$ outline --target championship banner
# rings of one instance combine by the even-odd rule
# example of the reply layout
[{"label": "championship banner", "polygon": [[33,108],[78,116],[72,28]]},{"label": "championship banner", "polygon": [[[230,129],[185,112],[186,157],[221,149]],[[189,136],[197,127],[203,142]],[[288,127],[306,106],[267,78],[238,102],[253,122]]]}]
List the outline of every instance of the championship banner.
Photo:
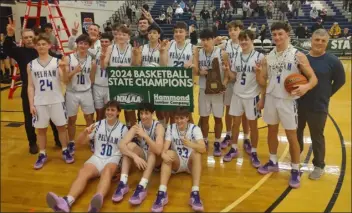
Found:
[{"label": "championship banner", "polygon": [[[340,38],[342,39],[329,39],[329,42],[326,51],[334,54],[341,55],[351,55],[351,41],[350,39],[346,39]],[[311,40],[309,39],[293,39],[291,43],[294,46],[298,49],[304,51],[309,51],[311,47]]]},{"label": "championship banner", "polygon": [[193,94],[193,86],[192,69],[187,69],[180,67],[108,67],[107,69],[109,80],[108,78],[109,84],[110,100],[117,100],[123,109],[137,110],[137,104],[143,101],[146,101],[154,104],[156,110],[171,111],[180,106],[188,107],[189,111],[193,112],[194,105]]},{"label": "championship banner", "polygon": [[90,25],[94,23],[94,13],[88,12],[81,12],[81,19],[82,33],[88,34],[88,29]]}]

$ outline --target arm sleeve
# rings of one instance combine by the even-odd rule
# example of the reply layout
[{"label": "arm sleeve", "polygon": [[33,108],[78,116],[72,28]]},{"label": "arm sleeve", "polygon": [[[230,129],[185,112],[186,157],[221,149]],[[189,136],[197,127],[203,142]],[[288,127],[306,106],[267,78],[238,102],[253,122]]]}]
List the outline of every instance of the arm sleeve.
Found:
[{"label": "arm sleeve", "polygon": [[20,56],[20,47],[17,47],[16,43],[15,42],[14,37],[12,37],[6,36],[4,41],[3,46],[5,54],[17,61],[19,61],[18,60]]},{"label": "arm sleeve", "polygon": [[333,71],[332,78],[333,82],[332,83],[332,91],[331,96],[335,94],[345,83],[345,71],[343,66],[340,60],[336,58],[335,58],[334,62],[334,66],[332,70]]}]

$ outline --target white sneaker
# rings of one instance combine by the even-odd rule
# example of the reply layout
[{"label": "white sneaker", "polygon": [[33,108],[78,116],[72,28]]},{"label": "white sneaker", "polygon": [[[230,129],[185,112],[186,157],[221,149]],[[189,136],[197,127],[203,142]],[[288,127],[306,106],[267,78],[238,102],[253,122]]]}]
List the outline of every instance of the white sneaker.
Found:
[{"label": "white sneaker", "polygon": [[317,180],[320,179],[320,178],[323,174],[324,173],[324,169],[323,169],[319,167],[315,167],[313,171],[309,174],[309,179],[313,180]]}]

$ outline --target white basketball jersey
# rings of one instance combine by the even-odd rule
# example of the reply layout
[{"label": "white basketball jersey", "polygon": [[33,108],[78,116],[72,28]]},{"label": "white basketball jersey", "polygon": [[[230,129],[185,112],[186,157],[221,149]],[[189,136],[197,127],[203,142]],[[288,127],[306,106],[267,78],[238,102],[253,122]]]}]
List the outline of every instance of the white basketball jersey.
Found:
[{"label": "white basketball jersey", "polygon": [[149,44],[146,44],[142,46],[142,66],[147,66],[152,63],[160,64],[160,52],[158,48],[159,44],[155,49],[151,48],[150,48]]},{"label": "white basketball jersey", "polygon": [[[220,73],[223,80],[224,74],[222,67],[223,65],[221,53],[221,48],[217,47],[214,47],[213,51],[208,56],[205,52],[204,49],[200,49],[199,52],[199,70],[205,69],[209,71],[207,72],[211,72],[212,66],[212,62],[214,58],[218,58],[219,62],[220,69]],[[204,89],[206,88],[206,77],[202,75],[203,76],[199,76],[199,88]]]},{"label": "white basketball jersey", "polygon": [[94,58],[97,58],[97,54],[98,54],[101,48],[101,44],[100,40],[98,40],[94,43],[93,47],[92,47],[88,49],[88,53]]},{"label": "white basketball jersey", "polygon": [[170,46],[168,53],[168,67],[184,67],[184,63],[185,64],[190,61],[191,62],[193,62],[193,45],[190,43],[185,42],[184,47],[181,49],[178,48],[176,44],[176,41],[172,40]]},{"label": "white basketball jersey", "polygon": [[94,84],[100,86],[108,87],[108,74],[106,70],[107,69],[102,69],[100,63],[101,65],[101,59],[100,61],[101,54],[101,50],[99,50],[97,54],[96,61],[97,69],[96,71]]},{"label": "white basketball jersey", "polygon": [[40,64],[39,58],[35,59],[30,62],[30,68],[33,84],[35,88],[34,97],[34,105],[46,105],[64,102],[64,98],[62,93],[60,77],[59,71],[58,67],[59,59],[52,57],[49,62],[45,65]]},{"label": "white basketball jersey", "polygon": [[256,74],[255,70],[256,64],[264,58],[264,55],[253,49],[249,54],[243,54],[243,52],[239,53],[235,59],[233,64],[235,64],[231,70],[236,73],[236,80],[233,92],[240,97],[245,99],[254,98],[260,94],[260,87],[256,79]]},{"label": "white basketball jersey", "polygon": [[231,39],[227,40],[227,41],[225,45],[225,49],[224,47],[226,53],[227,53],[230,60],[231,65],[232,64],[235,57],[241,52],[241,48],[239,44],[237,44],[233,43]]},{"label": "white basketball jersey", "polygon": [[119,121],[113,126],[109,126],[107,123],[106,119],[104,119],[94,124],[96,125],[95,130],[88,136],[92,139],[94,139],[94,146],[95,148],[94,155],[100,158],[108,158],[112,156],[121,155],[121,153],[119,149],[119,144],[122,138],[124,137],[128,130],[126,126]]},{"label": "white basketball jersey", "polygon": [[267,57],[267,64],[268,80],[269,80],[266,92],[267,93],[275,97],[285,99],[295,99],[300,98],[297,96],[293,96],[286,91],[284,84],[285,79],[291,74],[295,73],[299,73],[297,57],[296,59],[296,53],[299,51],[291,45],[281,54],[278,54],[275,48],[271,51]]},{"label": "white basketball jersey", "polygon": [[[144,127],[141,121],[138,122],[138,125],[142,127],[151,139],[154,141],[156,140],[156,128],[159,123],[158,121],[153,120],[152,125],[152,126],[148,129]],[[149,146],[145,140],[143,139],[139,141],[139,146],[146,151],[150,150],[149,149]]]},{"label": "white basketball jersey", "polygon": [[166,132],[166,136],[165,140],[170,141],[171,141],[171,149],[175,151],[179,156],[185,159],[187,159],[190,157],[192,150],[193,149],[186,146],[185,147],[181,139],[186,139],[192,142],[203,139],[203,136],[201,131],[199,127],[193,124],[189,123],[185,132],[184,137],[182,134],[179,130],[176,124],[169,125]]},{"label": "white basketball jersey", "polygon": [[115,67],[118,66],[131,66],[132,60],[132,46],[129,44],[126,45],[124,50],[121,50],[119,49],[117,44],[114,44],[112,47],[112,51],[109,63],[109,66]]},{"label": "white basketball jersey", "polygon": [[72,77],[71,82],[67,85],[67,89],[68,91],[77,92],[81,92],[89,90],[91,87],[91,82],[90,77],[92,60],[92,56],[88,54],[85,60],[80,62],[79,63],[78,57],[76,53],[73,53],[69,55],[69,67],[71,73],[75,68],[77,66],[81,63],[82,71],[78,73]]}]

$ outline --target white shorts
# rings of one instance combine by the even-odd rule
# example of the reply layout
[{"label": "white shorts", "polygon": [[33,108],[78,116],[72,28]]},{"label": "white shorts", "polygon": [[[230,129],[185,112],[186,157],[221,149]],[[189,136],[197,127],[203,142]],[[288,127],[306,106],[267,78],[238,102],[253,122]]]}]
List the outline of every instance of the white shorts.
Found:
[{"label": "white shorts", "polygon": [[50,120],[51,119],[56,126],[63,126],[67,124],[67,113],[64,101],[63,103],[59,103],[47,105],[39,105],[35,106],[37,113],[37,115],[32,117],[32,121],[33,127],[38,128],[47,128]]},{"label": "white shorts", "polygon": [[82,111],[85,115],[92,114],[95,112],[93,98],[91,90],[87,90],[89,91],[80,92],[76,92],[66,91],[65,98],[67,108],[68,116],[69,117],[71,117],[77,115],[79,106],[81,106]]},{"label": "white shorts", "polygon": [[109,100],[109,88],[107,87],[97,85],[93,85],[93,96],[95,109],[102,109]]},{"label": "white shorts", "polygon": [[219,94],[211,95],[205,94],[205,89],[199,89],[199,113],[201,117],[206,117],[212,114],[217,118],[222,118],[224,113],[224,96],[223,94]]},{"label": "white shorts", "polygon": [[107,164],[112,163],[118,165],[119,165],[121,157],[121,155],[118,155],[112,156],[108,158],[100,158],[95,155],[92,155],[85,163],[85,164],[89,163],[94,165],[97,169],[100,175],[101,173]]},{"label": "white shorts", "polygon": [[270,125],[275,125],[280,123],[280,121],[282,125],[285,130],[296,130],[297,128],[298,119],[297,114],[297,107],[296,100],[277,98],[268,94],[266,94],[265,102],[264,107],[264,113],[263,118],[266,123]]},{"label": "white shorts", "polygon": [[231,102],[231,100],[233,93],[234,83],[229,83],[227,86],[227,88],[224,95],[224,105],[226,106],[230,106]]},{"label": "white shorts", "polygon": [[233,116],[242,116],[244,112],[248,120],[254,120],[258,119],[261,115],[261,113],[257,108],[257,104],[259,101],[259,95],[254,98],[248,99],[246,99],[242,98],[235,94],[233,94],[230,107],[229,114]]},{"label": "white shorts", "polygon": [[[189,158],[184,158],[179,155],[178,156],[180,163],[179,167],[177,171],[172,171],[172,174],[180,173],[184,172],[191,173],[190,169],[188,167]],[[191,153],[188,155],[191,156],[192,152],[191,150]]]}]

